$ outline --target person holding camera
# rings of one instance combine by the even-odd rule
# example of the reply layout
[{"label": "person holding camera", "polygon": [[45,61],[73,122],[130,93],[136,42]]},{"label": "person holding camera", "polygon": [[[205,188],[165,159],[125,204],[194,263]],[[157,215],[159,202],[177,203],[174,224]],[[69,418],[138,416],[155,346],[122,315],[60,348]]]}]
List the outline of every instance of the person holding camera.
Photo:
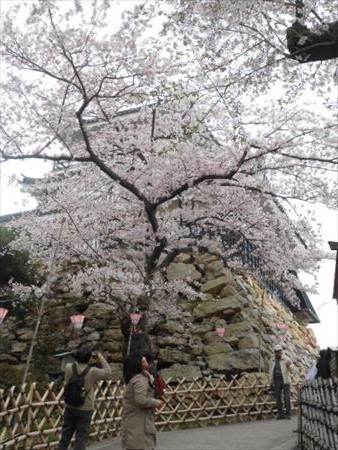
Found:
[{"label": "person holding camera", "polygon": [[109,366],[106,360],[100,352],[94,353],[89,346],[84,345],[75,353],[75,358],[76,362],[67,364],[65,368],[65,391],[64,395],[65,401],[65,409],[62,430],[62,435],[57,450],[67,450],[74,434],[75,434],[74,450],[85,450],[94,406],[94,386],[97,381],[109,378],[111,371]]},{"label": "person holding camera", "polygon": [[161,408],[164,404],[164,400],[155,398],[153,377],[149,372],[149,363],[144,353],[133,353],[124,360],[124,374],[125,388],[123,398],[122,429],[122,450],[138,449],[147,450],[154,450],[156,445],[155,410]]}]

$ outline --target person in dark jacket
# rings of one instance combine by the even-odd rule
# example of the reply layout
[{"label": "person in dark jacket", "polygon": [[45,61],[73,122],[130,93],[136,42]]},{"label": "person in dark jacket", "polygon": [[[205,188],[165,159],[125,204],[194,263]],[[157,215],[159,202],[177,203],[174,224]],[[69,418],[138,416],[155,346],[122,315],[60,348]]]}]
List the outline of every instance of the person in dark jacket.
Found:
[{"label": "person in dark jacket", "polygon": [[329,348],[326,350],[324,349],[320,350],[319,357],[317,361],[316,368],[317,368],[316,379],[321,378],[326,379],[331,377],[330,364],[331,355],[331,351]]},{"label": "person in dark jacket", "polygon": [[[87,439],[91,421],[92,414],[94,409],[94,385],[97,381],[107,379],[110,375],[111,371],[107,362],[101,353],[93,353],[90,347],[84,345],[77,351],[75,356],[76,362],[76,369],[79,374],[86,369],[87,365],[91,366],[84,378],[84,387],[86,394],[85,400],[82,406],[76,407],[66,404],[61,439],[56,450],[67,450],[74,434],[75,434],[74,450],[86,450]],[[73,363],[66,365],[65,372],[65,384],[69,381],[73,372]]]}]

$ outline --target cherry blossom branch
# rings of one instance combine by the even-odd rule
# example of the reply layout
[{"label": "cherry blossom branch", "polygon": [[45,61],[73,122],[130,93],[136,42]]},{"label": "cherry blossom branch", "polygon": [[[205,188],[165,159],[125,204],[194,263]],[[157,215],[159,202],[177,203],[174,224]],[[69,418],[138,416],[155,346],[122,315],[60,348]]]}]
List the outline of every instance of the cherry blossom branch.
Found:
[{"label": "cherry blossom branch", "polygon": [[[40,65],[27,56],[23,54],[17,53],[21,50],[23,53],[23,50],[18,42],[16,42],[18,47],[17,51],[10,47],[3,41],[2,44],[7,53],[20,62],[29,69],[33,71],[45,74],[58,81],[71,85],[80,91],[79,86],[75,83],[48,70],[47,68]],[[23,68],[19,65],[16,65],[13,61],[12,65],[20,69]]]},{"label": "cherry blossom branch", "polygon": [[65,58],[70,64],[78,81],[80,86],[80,90],[85,99],[87,98],[86,88],[85,87],[83,83],[81,78],[79,76],[78,71],[75,65],[72,57],[70,52],[67,52],[67,51],[63,44],[55,25],[52,14],[50,8],[48,8],[48,12],[50,20],[50,22],[54,31],[59,44],[59,46]]},{"label": "cherry blossom branch", "polygon": [[87,156],[82,156],[84,157],[79,156],[69,155],[48,155],[37,153],[28,154],[20,155],[11,155],[7,154],[0,149],[0,154],[3,161],[17,160],[21,160],[38,159],[59,162],[63,161],[76,162],[92,162],[92,158]]},{"label": "cherry blossom branch", "polygon": [[83,243],[97,256],[99,260],[102,260],[102,257],[95,249],[90,243],[87,239],[85,239],[82,233],[72,215],[68,209],[68,208],[52,195],[47,191],[46,190],[46,195],[52,199],[59,207],[61,211],[64,211],[67,216],[72,224],[73,224],[75,230]]},{"label": "cherry blossom branch", "polygon": [[303,157],[299,155],[293,155],[282,152],[280,152],[279,155],[289,158],[297,160],[305,161],[309,161],[327,163],[337,165],[338,165],[338,157],[327,159],[328,158],[310,157],[312,156]]},{"label": "cherry blossom branch", "polygon": [[169,194],[161,197],[157,199],[157,200],[154,204],[156,207],[178,196],[182,193],[193,187],[195,187],[204,182],[210,180],[222,180],[226,179],[231,180],[239,170],[241,166],[246,160],[247,150],[245,150],[242,155],[234,169],[230,170],[227,174],[213,174],[203,175],[190,182],[187,182],[183,184],[178,188],[174,190]]}]

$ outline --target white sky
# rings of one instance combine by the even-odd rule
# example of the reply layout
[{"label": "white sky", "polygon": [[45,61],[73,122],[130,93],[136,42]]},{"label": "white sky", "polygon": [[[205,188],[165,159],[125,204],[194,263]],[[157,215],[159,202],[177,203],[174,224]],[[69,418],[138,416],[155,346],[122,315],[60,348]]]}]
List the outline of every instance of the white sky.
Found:
[{"label": "white sky", "polygon": [[[320,268],[317,274],[318,280],[318,295],[309,294],[313,306],[321,322],[320,324],[310,325],[314,331],[321,349],[329,346],[338,347],[338,310],[337,301],[332,299],[333,291],[333,285],[335,266],[335,252],[332,252],[334,260],[325,260],[321,263]],[[330,252],[328,241],[334,241],[338,242],[338,211],[329,210],[323,206],[316,206],[315,211],[317,218],[322,225],[323,250]],[[302,280],[307,281],[303,275]]]},{"label": "white sky", "polygon": [[[315,325],[311,325],[315,333],[318,343],[321,348],[325,348],[328,346],[338,347],[338,311],[337,302],[332,300],[335,260],[326,261],[322,262],[320,269],[317,275],[318,279],[318,295],[309,295],[311,301],[322,323]],[[21,175],[32,177],[41,177],[51,169],[51,163],[33,160],[24,162],[5,162],[0,167],[0,215],[3,215],[31,209],[37,206],[35,200],[29,196],[20,192],[19,186],[15,183],[11,183],[11,179],[14,175],[21,178]],[[333,211],[321,206],[315,206],[315,212],[316,216],[322,225],[323,250],[329,251],[328,241],[338,241],[338,211]],[[140,0],[124,0],[113,5],[114,22],[120,14],[122,10],[135,6]],[[17,0],[0,0],[2,13],[8,7],[20,2]],[[311,279],[301,275],[301,279],[311,285]],[[66,0],[65,4],[74,2],[72,0]]]}]

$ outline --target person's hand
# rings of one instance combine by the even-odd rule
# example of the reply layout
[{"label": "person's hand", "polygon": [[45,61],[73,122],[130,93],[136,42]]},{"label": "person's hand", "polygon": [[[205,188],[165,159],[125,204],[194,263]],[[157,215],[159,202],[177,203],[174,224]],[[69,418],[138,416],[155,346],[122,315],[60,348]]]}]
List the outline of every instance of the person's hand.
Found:
[{"label": "person's hand", "polygon": [[104,360],[104,358],[101,352],[97,352],[96,354],[96,358],[100,361],[102,361],[103,358]]},{"label": "person's hand", "polygon": [[91,358],[90,362],[93,364],[99,364],[101,365],[103,359],[104,359],[103,355],[99,352],[93,352],[91,356]]},{"label": "person's hand", "polygon": [[159,399],[159,402],[157,407],[155,408],[158,409],[159,409],[164,405],[164,401],[161,399]]}]

